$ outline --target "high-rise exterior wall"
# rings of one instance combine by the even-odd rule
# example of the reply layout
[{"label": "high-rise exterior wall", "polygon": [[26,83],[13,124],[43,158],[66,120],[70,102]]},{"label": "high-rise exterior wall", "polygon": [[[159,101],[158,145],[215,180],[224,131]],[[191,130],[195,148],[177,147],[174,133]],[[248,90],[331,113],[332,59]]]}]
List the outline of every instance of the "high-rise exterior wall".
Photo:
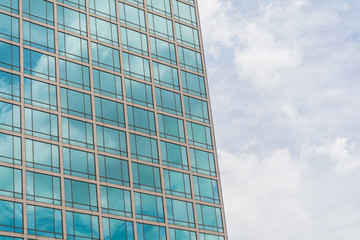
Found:
[{"label": "high-rise exterior wall", "polygon": [[157,240],[227,240],[209,98],[196,0],[0,0],[0,239],[92,239]]}]

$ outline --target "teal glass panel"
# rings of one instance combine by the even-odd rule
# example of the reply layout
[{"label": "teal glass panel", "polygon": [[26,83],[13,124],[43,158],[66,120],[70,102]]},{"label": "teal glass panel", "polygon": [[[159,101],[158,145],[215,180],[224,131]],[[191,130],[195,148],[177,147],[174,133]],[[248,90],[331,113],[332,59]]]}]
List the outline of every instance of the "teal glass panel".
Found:
[{"label": "teal glass panel", "polygon": [[184,92],[195,95],[201,97],[205,98],[207,97],[206,93],[205,84],[204,78],[198,75],[193,74],[188,72],[182,71],[181,72],[182,87]]},{"label": "teal glass panel", "polygon": [[60,178],[58,177],[37,173],[31,172],[27,172],[26,178],[27,190],[27,198],[28,200],[59,205],[61,205],[61,201]]},{"label": "teal glass panel", "polygon": [[123,49],[129,50],[138,53],[148,56],[147,36],[145,34],[123,27],[121,27],[121,37],[122,45]]},{"label": "teal glass panel", "polygon": [[89,119],[92,119],[91,99],[90,95],[64,88],[61,88],[61,111],[68,114],[72,115]]},{"label": "teal glass panel", "polygon": [[165,227],[151,225],[145,224],[137,223],[137,231],[138,239],[141,240],[166,240],[166,234]]},{"label": "teal glass panel", "polygon": [[164,222],[164,214],[162,198],[163,197],[150,195],[149,194],[139,193],[135,192],[134,194],[135,202],[136,218],[151,221],[160,222]]},{"label": "teal glass panel", "polygon": [[0,161],[15,164],[21,165],[21,151],[22,153],[21,144],[21,138],[16,136],[8,135],[9,134],[0,133]]},{"label": "teal glass panel", "polygon": [[130,54],[124,52],[123,54],[124,68],[124,73],[127,75],[135,77],[143,80],[150,81],[150,69],[149,60],[145,58],[140,57]]},{"label": "teal glass panel", "polygon": [[53,81],[56,81],[56,74],[55,57],[38,52],[26,49],[24,49],[24,73],[27,74]]},{"label": "teal glass panel", "polygon": [[93,128],[91,123],[89,123],[69,118],[63,117],[62,118],[62,141],[65,143],[74,145],[94,149]]},{"label": "teal glass panel", "polygon": [[101,155],[99,155],[98,158],[99,166],[99,170],[100,180],[104,182],[112,183],[120,185],[128,186],[130,185],[129,174],[129,170],[128,163],[127,161],[114,158]]},{"label": "teal glass panel", "polygon": [[27,213],[28,233],[29,235],[44,236],[44,237],[61,239],[63,238],[62,233],[62,219],[61,210],[43,207],[37,206],[27,205]]},{"label": "teal glass panel", "polygon": [[200,240],[224,240],[224,237],[223,236],[213,235],[202,233],[200,233],[199,236],[200,236]]},{"label": "teal glass panel", "polygon": [[119,155],[120,156],[127,156],[127,147],[126,136],[125,132],[118,130],[110,128],[99,126],[97,126],[97,142],[98,150],[101,151]]},{"label": "teal glass panel", "polygon": [[[23,211],[22,204],[3,200],[0,200],[1,217],[0,220],[0,231],[11,232],[19,233],[23,233]],[[1,235],[0,238],[1,240]]]},{"label": "teal glass panel", "polygon": [[148,13],[149,29],[149,33],[154,34],[161,37],[165,38],[169,40],[174,40],[173,32],[172,21],[163,17],[150,13]]},{"label": "teal glass panel", "polygon": [[184,125],[182,120],[180,119],[174,118],[166,115],[158,114],[158,118],[159,128],[160,137],[163,137],[168,139],[177,141],[181,142],[185,142],[184,129]]},{"label": "teal glass panel", "polygon": [[17,75],[1,71],[0,72],[0,87],[1,85],[0,92],[0,97],[9,99],[11,100],[20,101],[20,77]]},{"label": "teal glass panel", "polygon": [[122,99],[122,92],[121,77],[113,74],[102,71],[95,69],[93,69],[94,93],[98,93],[108,96],[113,97],[118,99]]},{"label": "teal glass panel", "polygon": [[96,97],[95,98],[96,120],[100,122],[117,126],[121,127],[125,127],[124,108],[122,103],[117,102],[102,98]]},{"label": "teal glass panel", "polygon": [[144,83],[133,80],[127,79],[125,79],[126,95],[126,100],[133,103],[153,108],[153,104],[152,89],[151,85],[148,85]]},{"label": "teal glass panel", "polygon": [[90,239],[92,240],[99,239],[99,224],[98,217],[96,216],[80,213],[71,212],[67,211],[66,214],[66,221],[67,239],[72,240],[79,240]]},{"label": "teal glass panel", "polygon": [[197,30],[193,28],[187,26],[176,22],[175,24],[176,32],[176,39],[178,43],[194,48],[199,50],[200,48],[199,35]]},{"label": "teal glass panel", "polygon": [[41,107],[52,110],[57,110],[57,97],[56,86],[51,84],[26,78],[24,80],[24,99],[26,104],[30,104],[36,106]]},{"label": "teal glass panel", "polygon": [[191,163],[192,171],[195,172],[212,176],[216,176],[216,171],[214,159],[214,155],[211,153],[195,149],[189,148]]},{"label": "teal glass panel", "polygon": [[209,122],[208,105],[206,101],[204,101],[194,98],[186,96],[184,96],[184,105],[186,116],[186,117],[194,120],[201,121],[206,123],[210,123]]},{"label": "teal glass panel", "polygon": [[58,28],[73,32],[74,33],[79,34],[85,36],[87,35],[86,23],[86,14],[82,13],[79,12],[69,8],[63,7],[59,5],[57,7],[57,18]]},{"label": "teal glass panel", "polygon": [[178,90],[179,90],[179,84],[178,71],[177,69],[164,64],[158,63],[153,61],[152,63],[153,69],[154,81],[155,83],[163,86],[172,88]]},{"label": "teal glass panel", "polygon": [[86,0],[56,0],[59,2],[67,4],[67,5],[75,7],[82,10],[86,10]]},{"label": "teal glass panel", "polygon": [[[19,19],[8,15],[6,14],[0,13],[0,23],[1,21],[0,30],[0,37],[9,40],[17,42],[19,42]],[[1,2],[0,5],[0,9],[3,9],[2,4]]]},{"label": "teal glass panel", "polygon": [[138,188],[151,191],[157,192],[161,192],[160,172],[158,168],[146,165],[133,162],[132,165],[133,179],[134,183],[133,181],[134,188]]},{"label": "teal glass panel", "polygon": [[120,72],[120,59],[119,50],[95,43],[91,42],[92,54],[92,61],[93,65],[97,66],[117,72]]},{"label": "teal glass panel", "polygon": [[5,236],[0,235],[0,240],[24,240],[21,238],[17,238]]},{"label": "teal glass panel", "polygon": [[28,108],[25,108],[25,133],[32,136],[39,137],[46,139],[57,141],[58,141],[58,119],[57,115]]},{"label": "teal glass panel", "polygon": [[115,21],[117,20],[116,17],[116,11],[115,0],[89,0],[89,9],[90,13],[93,13],[102,17],[108,18]]},{"label": "teal glass panel", "polygon": [[24,44],[30,46],[46,51],[54,53],[55,49],[54,30],[43,26],[25,21],[23,21],[23,36]]},{"label": "teal glass panel", "polygon": [[103,218],[104,240],[114,240],[118,239],[127,240],[134,240],[133,223],[131,222],[122,220],[107,218],[103,217]]},{"label": "teal glass panel", "polygon": [[147,8],[151,10],[167,16],[171,17],[170,1],[168,0],[147,0]]},{"label": "teal glass panel", "polygon": [[222,221],[221,212],[220,208],[204,205],[200,204],[196,204],[197,213],[197,217],[198,227],[201,229],[219,232],[224,232]]},{"label": "teal glass panel", "polygon": [[209,127],[194,123],[190,122],[187,122],[187,126],[188,138],[189,144],[196,146],[205,148],[209,149],[213,149],[213,148],[210,129]]},{"label": "teal glass panel", "polygon": [[43,142],[26,139],[25,145],[26,151],[26,166],[43,170],[55,172],[59,172],[59,149],[57,145],[53,145],[48,143],[43,143]]},{"label": "teal glass panel", "polygon": [[4,0],[6,1],[1,1],[0,4],[0,9],[17,14],[19,13],[19,11],[18,0]]},{"label": "teal glass panel", "polygon": [[157,147],[157,143],[156,139],[154,139],[134,134],[130,134],[130,140],[131,158],[135,158],[136,159],[155,163],[159,163],[159,159]]},{"label": "teal glass panel", "polygon": [[95,169],[94,154],[92,153],[82,151],[74,149],[66,148],[64,146],[63,151],[63,159],[64,173],[69,175],[90,179],[96,179],[95,173]]},{"label": "teal glass panel", "polygon": [[155,92],[156,98],[157,109],[163,111],[181,116],[182,116],[182,110],[180,94],[170,91],[160,88],[155,88]]},{"label": "teal glass panel", "polygon": [[2,67],[13,70],[18,71],[20,70],[19,53],[19,47],[5,42],[0,41],[0,53],[1,51],[0,60],[0,67]]},{"label": "teal glass panel", "polygon": [[161,141],[160,145],[161,147],[162,164],[167,166],[174,167],[181,169],[188,170],[188,165],[186,147],[184,146],[179,145],[167,142]]},{"label": "teal glass panel", "polygon": [[151,54],[154,59],[158,59],[159,60],[164,61],[171,64],[176,65],[177,61],[176,59],[175,46],[173,43],[170,43],[166,41],[161,40],[156,38],[150,37],[151,51],[152,54]]},{"label": "teal glass panel", "polygon": [[196,14],[195,7],[192,6],[184,3],[178,0],[173,0],[173,10],[175,19],[179,20],[185,23],[190,24],[194,26],[197,26]]},{"label": "teal glass panel", "polygon": [[23,16],[37,21],[51,25],[54,25],[53,3],[43,0],[23,0]]},{"label": "teal glass panel", "polygon": [[144,7],[144,0],[124,0],[127,2],[132,3],[141,7]]},{"label": "teal glass panel", "polygon": [[20,106],[0,101],[0,129],[3,129],[12,131],[16,132],[20,132]]},{"label": "teal glass panel", "polygon": [[196,237],[196,233],[191,231],[181,230],[179,229],[169,228],[169,235],[170,239],[175,240],[197,240]]},{"label": "teal glass panel", "polygon": [[219,204],[220,203],[217,180],[209,179],[197,176],[193,176],[193,188],[194,186],[195,199],[207,202]]},{"label": "teal glass panel", "polygon": [[179,200],[167,198],[166,201],[168,217],[168,222],[169,224],[173,224],[181,226],[191,227],[195,227],[195,223],[194,216],[193,206],[191,202],[187,202]]},{"label": "teal glass panel", "polygon": [[178,46],[178,51],[180,66],[181,67],[194,71],[198,72],[199,73],[204,73],[203,68],[201,56],[201,53],[199,52],[194,51],[187,48],[184,48],[180,46]]},{"label": "teal glass panel", "polygon": [[59,54],[66,57],[87,63],[89,62],[88,49],[87,40],[64,33],[60,32],[58,32]]},{"label": "teal glass panel", "polygon": [[89,69],[88,67],[75,63],[61,59],[59,59],[60,84],[61,83],[62,83],[85,90],[90,90],[90,86]]},{"label": "teal glass panel", "polygon": [[130,191],[115,188],[109,187],[101,186],[101,202],[102,212],[105,213],[121,216],[132,217],[131,202],[131,200]]},{"label": "teal glass panel", "polygon": [[146,30],[145,20],[145,16],[144,11],[135,7],[119,2],[119,8],[120,22],[127,25],[138,29],[144,31]]},{"label": "teal glass panel", "polygon": [[18,198],[22,198],[22,179],[21,170],[7,167],[0,166],[0,195],[5,196]]},{"label": "teal glass panel", "polygon": [[163,178],[164,176],[165,193],[168,194],[181,197],[190,198],[192,197],[190,183],[190,176],[187,174],[170,170],[164,169],[163,171],[164,175]]},{"label": "teal glass panel", "polygon": [[97,198],[96,185],[90,183],[73,180],[67,179],[64,180],[65,192],[65,205],[69,207],[77,208],[82,209],[94,211],[97,211]]},{"label": "teal glass panel", "polygon": [[156,135],[155,121],[154,112],[146,110],[139,108],[137,108],[130,106],[127,107],[128,117],[128,127],[129,129],[149,134],[154,135]]},{"label": "teal glass panel", "polygon": [[117,46],[119,45],[118,38],[118,36],[117,25],[94,17],[90,16],[90,28],[91,38],[95,39],[99,41]]}]

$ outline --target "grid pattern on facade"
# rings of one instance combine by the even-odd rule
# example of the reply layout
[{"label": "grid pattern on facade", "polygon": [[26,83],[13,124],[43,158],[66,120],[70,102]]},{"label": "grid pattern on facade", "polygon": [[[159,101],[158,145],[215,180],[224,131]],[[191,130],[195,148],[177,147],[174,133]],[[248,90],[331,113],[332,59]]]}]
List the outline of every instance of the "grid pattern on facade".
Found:
[{"label": "grid pattern on facade", "polygon": [[0,212],[4,217],[0,218],[0,239],[36,239],[40,237],[52,239],[110,239],[143,240],[185,239],[196,240],[223,240],[227,238],[211,113],[196,0],[7,0],[0,3]]}]

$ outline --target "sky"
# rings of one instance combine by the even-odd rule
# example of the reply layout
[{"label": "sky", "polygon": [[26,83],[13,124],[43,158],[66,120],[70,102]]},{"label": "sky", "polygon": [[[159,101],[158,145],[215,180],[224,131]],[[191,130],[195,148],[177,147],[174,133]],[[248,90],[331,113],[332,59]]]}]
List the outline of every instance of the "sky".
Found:
[{"label": "sky", "polygon": [[358,240],[360,236],[360,149],[360,104],[360,0],[198,0],[216,139],[229,240],[262,240],[266,239],[287,240]]}]

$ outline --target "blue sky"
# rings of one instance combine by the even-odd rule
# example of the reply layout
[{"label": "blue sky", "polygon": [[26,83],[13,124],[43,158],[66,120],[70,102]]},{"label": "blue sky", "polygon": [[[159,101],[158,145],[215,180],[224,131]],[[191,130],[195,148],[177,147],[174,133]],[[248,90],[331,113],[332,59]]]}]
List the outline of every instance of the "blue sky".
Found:
[{"label": "blue sky", "polygon": [[360,193],[358,185],[360,181],[360,110],[360,2],[355,0],[283,0],[279,1],[263,0],[199,0],[199,5],[210,92],[220,166],[228,229],[230,239],[325,240],[357,240],[360,235]]}]

